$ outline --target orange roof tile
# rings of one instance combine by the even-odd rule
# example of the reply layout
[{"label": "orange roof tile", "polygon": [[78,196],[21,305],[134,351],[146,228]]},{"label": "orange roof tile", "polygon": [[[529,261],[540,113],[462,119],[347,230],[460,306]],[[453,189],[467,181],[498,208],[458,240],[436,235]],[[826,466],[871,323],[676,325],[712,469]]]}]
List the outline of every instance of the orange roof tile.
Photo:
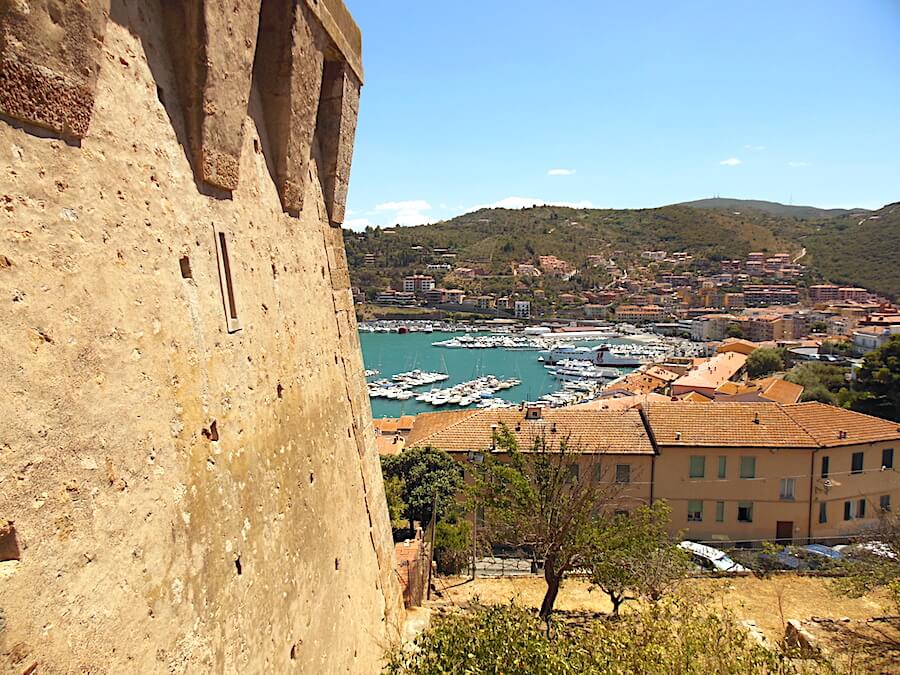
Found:
[{"label": "orange roof tile", "polygon": [[[465,415],[450,417],[451,413],[441,413],[418,416],[429,418],[425,422],[429,432],[420,434],[418,421],[407,446],[430,446],[451,452],[489,449],[492,442],[492,425],[505,425],[519,441],[520,447],[525,451],[535,439],[540,437],[566,439],[582,453],[653,454],[653,448],[638,410],[580,410],[564,409],[543,409],[541,419],[526,420],[522,411],[512,409],[464,411]],[[441,420],[434,420],[435,415],[442,415]]]},{"label": "orange roof tile", "polygon": [[823,447],[850,445],[886,440],[900,440],[900,423],[882,419],[817,402],[808,402],[782,406],[783,410],[788,415]]},{"label": "orange roof tile", "polygon": [[673,386],[685,387],[709,388],[714,389],[732,377],[742,369],[748,357],[740,352],[725,352],[717,355],[673,382]]},{"label": "orange roof tile", "polygon": [[398,429],[398,420],[394,418],[379,418],[373,420],[375,430],[381,434],[394,434]]},{"label": "orange roof tile", "polygon": [[423,438],[427,437],[440,430],[477,412],[476,410],[454,410],[448,411],[419,414],[416,418],[412,429],[406,439],[408,445],[411,446],[415,445]]},{"label": "orange roof tile", "polygon": [[584,403],[575,404],[567,407],[568,409],[575,410],[624,410],[637,407],[652,401],[669,401],[670,397],[657,393],[652,392],[643,394],[626,394],[619,396],[615,396],[595,399]]},{"label": "orange roof tile", "polygon": [[736,352],[748,355],[761,345],[754,342],[737,338],[728,338],[717,349],[718,353]]},{"label": "orange roof tile", "polygon": [[673,381],[679,378],[681,374],[673,371],[661,366],[654,365],[647,368],[645,372],[649,375],[668,383]]},{"label": "orange roof tile", "polygon": [[816,447],[815,440],[778,405],[773,403],[720,403],[709,405],[679,401],[668,403],[650,403],[645,408],[648,420],[658,445],[756,447]]},{"label": "orange roof tile", "polygon": [[770,377],[755,381],[761,388],[760,394],[763,398],[771,400],[778,403],[787,404],[793,404],[798,402],[804,390],[804,386],[778,378]]},{"label": "orange roof tile", "polygon": [[691,391],[681,397],[680,400],[688,402],[699,403],[709,403],[714,400],[698,392],[694,391]]}]

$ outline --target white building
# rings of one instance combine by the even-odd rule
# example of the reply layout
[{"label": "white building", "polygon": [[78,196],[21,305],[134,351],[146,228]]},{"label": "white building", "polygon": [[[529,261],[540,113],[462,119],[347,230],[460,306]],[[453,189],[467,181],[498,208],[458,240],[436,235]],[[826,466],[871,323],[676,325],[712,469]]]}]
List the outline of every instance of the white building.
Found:
[{"label": "white building", "polygon": [[521,319],[530,319],[530,301],[522,300],[516,300],[514,307],[514,314],[516,318]]}]

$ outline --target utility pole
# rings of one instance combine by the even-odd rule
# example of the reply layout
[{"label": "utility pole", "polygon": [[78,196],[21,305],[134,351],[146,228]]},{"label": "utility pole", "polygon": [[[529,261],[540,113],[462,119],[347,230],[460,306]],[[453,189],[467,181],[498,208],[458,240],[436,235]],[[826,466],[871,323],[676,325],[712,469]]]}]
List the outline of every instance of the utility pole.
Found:
[{"label": "utility pole", "polygon": [[427,592],[426,596],[427,600],[431,600],[432,573],[435,535],[436,523],[436,513],[437,491],[435,488],[433,499],[433,504],[430,525],[430,535],[429,558],[428,571],[427,588]]}]

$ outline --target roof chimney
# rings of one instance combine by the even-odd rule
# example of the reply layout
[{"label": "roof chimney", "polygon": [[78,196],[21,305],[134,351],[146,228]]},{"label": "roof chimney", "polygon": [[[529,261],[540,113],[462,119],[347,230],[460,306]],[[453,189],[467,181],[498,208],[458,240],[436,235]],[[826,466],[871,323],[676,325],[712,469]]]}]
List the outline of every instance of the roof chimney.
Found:
[{"label": "roof chimney", "polygon": [[557,431],[557,429],[556,422],[553,422],[550,429],[551,433],[556,433]]},{"label": "roof chimney", "polygon": [[680,431],[676,431],[675,434],[675,439],[676,441],[680,441],[681,440],[682,434]]},{"label": "roof chimney", "polygon": [[753,423],[758,424],[756,425],[760,424],[760,418],[758,410],[754,415]]}]

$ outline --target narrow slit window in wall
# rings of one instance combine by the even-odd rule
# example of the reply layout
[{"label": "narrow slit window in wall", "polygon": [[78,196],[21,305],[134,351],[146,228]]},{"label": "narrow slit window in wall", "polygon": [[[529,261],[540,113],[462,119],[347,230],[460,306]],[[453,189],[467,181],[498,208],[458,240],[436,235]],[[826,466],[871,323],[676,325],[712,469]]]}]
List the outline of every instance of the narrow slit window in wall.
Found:
[{"label": "narrow slit window in wall", "polygon": [[220,279],[228,333],[235,332],[242,328],[238,317],[236,300],[228,247],[225,233],[214,228]]}]

